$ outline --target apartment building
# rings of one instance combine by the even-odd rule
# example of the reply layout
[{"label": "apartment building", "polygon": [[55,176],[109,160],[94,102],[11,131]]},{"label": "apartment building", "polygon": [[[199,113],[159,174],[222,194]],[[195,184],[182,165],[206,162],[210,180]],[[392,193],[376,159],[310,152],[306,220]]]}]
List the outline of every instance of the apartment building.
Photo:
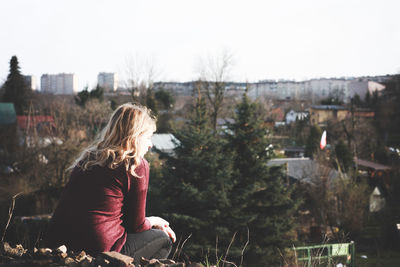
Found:
[{"label": "apartment building", "polygon": [[358,94],[362,100],[369,91],[371,95],[375,91],[381,92],[385,87],[385,86],[368,78],[360,78],[330,78],[312,79],[298,82],[294,81],[278,80],[280,81],[270,80],[266,80],[257,82],[250,85],[248,94],[250,98],[255,99],[262,97],[267,97],[273,99],[278,99],[282,100],[286,99],[297,100],[309,100],[313,103],[318,103],[321,99],[332,98],[337,98],[345,103],[349,103],[352,97]]},{"label": "apartment building", "polygon": [[23,75],[24,80],[26,85],[27,85],[29,89],[34,90],[34,91],[37,90],[36,77],[32,75]]},{"label": "apartment building", "polygon": [[77,91],[77,79],[75,74],[61,73],[59,74],[43,74],[41,77],[41,92],[44,93],[54,94],[61,95],[66,95],[75,94]]},{"label": "apartment building", "polygon": [[105,92],[113,92],[117,90],[118,86],[118,77],[117,73],[112,73],[100,72],[97,77],[97,81],[99,86],[103,88]]}]

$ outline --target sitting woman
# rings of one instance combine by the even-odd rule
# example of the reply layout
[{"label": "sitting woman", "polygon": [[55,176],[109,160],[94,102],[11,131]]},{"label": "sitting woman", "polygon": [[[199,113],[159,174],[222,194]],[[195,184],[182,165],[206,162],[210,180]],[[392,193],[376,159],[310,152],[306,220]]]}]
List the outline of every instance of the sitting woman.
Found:
[{"label": "sitting woman", "polygon": [[172,247],[171,239],[175,242],[175,234],[167,221],[159,217],[145,217],[146,199],[149,180],[149,163],[143,158],[148,149],[152,147],[151,137],[156,128],[155,120],[145,107],[131,104],[124,104],[117,108],[98,138],[86,149],[82,153],[71,167],[72,173],[54,213],[46,237],[47,245],[51,247],[66,245],[68,249],[75,251],[84,250],[93,256],[104,251],[116,251],[134,258],[135,262],[139,262],[141,257],[150,258],[167,258]]}]

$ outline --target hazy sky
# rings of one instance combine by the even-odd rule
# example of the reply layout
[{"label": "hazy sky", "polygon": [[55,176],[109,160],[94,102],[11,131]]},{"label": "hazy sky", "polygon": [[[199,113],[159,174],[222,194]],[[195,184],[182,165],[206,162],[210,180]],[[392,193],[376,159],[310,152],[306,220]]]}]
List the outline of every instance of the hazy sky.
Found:
[{"label": "hazy sky", "polygon": [[400,72],[400,0],[248,0],[244,1],[228,0],[141,0],[0,0],[0,81],[4,80],[8,73],[10,59],[13,54],[18,56],[23,74],[34,74],[39,83],[42,73],[54,74],[64,72],[77,74],[80,91],[87,83],[91,88],[95,85],[98,72],[118,72],[122,80],[130,69],[146,70],[150,64],[157,70],[155,80],[172,81],[187,81],[198,78],[200,61],[221,56],[224,51],[233,55],[233,63],[229,79],[237,81],[256,81],[264,79],[292,79],[301,80],[310,78],[392,74]]}]

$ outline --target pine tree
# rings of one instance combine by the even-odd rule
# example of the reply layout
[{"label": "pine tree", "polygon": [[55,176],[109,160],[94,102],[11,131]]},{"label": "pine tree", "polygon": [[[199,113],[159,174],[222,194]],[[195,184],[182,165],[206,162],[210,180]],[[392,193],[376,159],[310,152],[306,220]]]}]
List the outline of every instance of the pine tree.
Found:
[{"label": "pine tree", "polygon": [[147,108],[149,108],[155,116],[158,115],[158,111],[156,102],[153,91],[152,89],[147,89],[146,92],[146,104]]},{"label": "pine tree", "polygon": [[85,89],[79,92],[78,92],[77,96],[74,97],[75,103],[80,106],[83,107],[85,106],[87,101],[89,100],[90,96],[90,94],[88,90],[88,87],[85,87]]},{"label": "pine tree", "polygon": [[317,125],[313,125],[310,130],[310,134],[307,140],[305,150],[305,156],[309,157],[313,157],[313,153],[314,155],[317,151],[318,152],[322,132],[319,126]]},{"label": "pine tree", "polygon": [[232,206],[230,210],[231,223],[230,227],[239,231],[239,239],[243,240],[246,233],[243,228],[248,227],[250,233],[249,244],[245,257],[245,266],[272,266],[279,262],[279,249],[283,250],[286,246],[291,246],[288,234],[294,227],[294,212],[298,205],[298,201],[292,199],[292,187],[283,183],[283,173],[280,167],[268,168],[267,163],[270,158],[268,147],[269,143],[266,137],[266,129],[262,126],[262,122],[256,114],[256,104],[250,102],[245,93],[241,102],[236,106],[235,122],[229,126],[228,138],[230,147],[234,152],[235,157],[234,164],[234,170],[236,175],[233,180],[234,184],[230,197]]},{"label": "pine tree", "polygon": [[23,115],[24,111],[28,109],[28,101],[31,94],[31,89],[29,89],[25,81],[23,76],[20,71],[18,60],[16,56],[12,56],[10,63],[10,71],[6,81],[4,85],[4,89],[3,102],[10,102],[14,103],[15,108],[17,115]]},{"label": "pine tree", "polygon": [[101,103],[104,99],[104,90],[101,86],[97,85],[95,89],[94,87],[89,93],[87,85],[84,90],[80,91],[74,98],[76,104],[82,107],[85,107],[87,102],[92,99],[98,99]]},{"label": "pine tree", "polygon": [[96,88],[95,88],[90,91],[89,98],[98,99],[101,103],[104,99],[104,91],[103,87],[102,87],[98,85],[97,84]]},{"label": "pine tree", "polygon": [[340,163],[340,168],[345,172],[349,171],[353,164],[353,156],[350,149],[349,148],[341,139],[336,145],[335,148],[335,152],[339,165]]},{"label": "pine tree", "polygon": [[174,134],[180,142],[173,156],[168,157],[164,174],[164,193],[166,216],[169,220],[179,236],[185,238],[192,233],[191,239],[186,243],[184,251],[194,257],[203,260],[206,252],[215,248],[216,237],[220,240],[230,240],[231,236],[226,220],[226,215],[230,206],[228,195],[230,188],[229,180],[231,176],[231,161],[228,155],[223,151],[225,141],[217,135],[212,128],[204,99],[199,95],[194,106],[190,120],[184,129]]}]

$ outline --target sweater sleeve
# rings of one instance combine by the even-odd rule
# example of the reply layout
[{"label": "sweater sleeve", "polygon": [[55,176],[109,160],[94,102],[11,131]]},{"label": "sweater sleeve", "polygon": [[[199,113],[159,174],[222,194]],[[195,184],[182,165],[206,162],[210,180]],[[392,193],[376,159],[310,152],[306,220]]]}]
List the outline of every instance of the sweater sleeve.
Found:
[{"label": "sweater sleeve", "polygon": [[127,233],[131,232],[135,233],[138,232],[142,232],[151,229],[151,225],[148,219],[146,219],[146,200],[148,188],[149,178],[149,166],[148,162],[143,158],[141,165],[136,168],[136,172],[140,178],[132,176],[131,174],[128,174],[131,184],[128,194],[127,202],[127,227],[128,225]]}]

